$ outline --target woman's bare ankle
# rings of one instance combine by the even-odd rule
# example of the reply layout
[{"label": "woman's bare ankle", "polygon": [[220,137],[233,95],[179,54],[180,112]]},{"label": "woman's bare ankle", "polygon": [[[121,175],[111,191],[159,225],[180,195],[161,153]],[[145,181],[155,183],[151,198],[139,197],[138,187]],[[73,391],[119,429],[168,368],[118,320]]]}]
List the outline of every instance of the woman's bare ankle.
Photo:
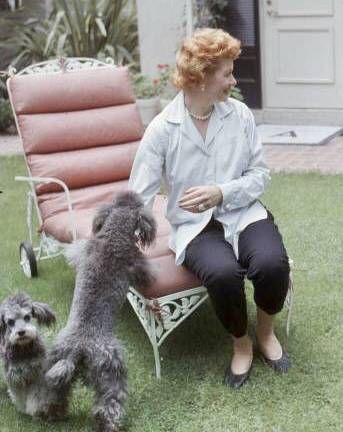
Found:
[{"label": "woman's bare ankle", "polygon": [[238,349],[243,348],[241,349],[253,347],[252,346],[252,340],[248,334],[246,334],[240,337],[236,337],[232,335],[233,344],[235,349],[237,347]]},{"label": "woman's bare ankle", "polygon": [[259,348],[264,356],[271,360],[278,360],[282,355],[282,347],[275,334],[273,330],[270,334],[262,333],[264,334],[259,334],[257,330],[256,335]]},{"label": "woman's bare ankle", "polygon": [[235,375],[239,375],[245,373],[250,369],[253,357],[253,344],[251,339],[247,334],[243,336],[238,338],[232,336],[233,342],[233,355],[231,361],[231,370]]},{"label": "woman's bare ankle", "polygon": [[261,309],[257,307],[257,319],[256,334],[258,345],[264,356],[271,360],[276,360],[282,357],[282,349],[281,345],[276,336],[274,332],[274,328],[273,324],[274,316],[268,314]]}]

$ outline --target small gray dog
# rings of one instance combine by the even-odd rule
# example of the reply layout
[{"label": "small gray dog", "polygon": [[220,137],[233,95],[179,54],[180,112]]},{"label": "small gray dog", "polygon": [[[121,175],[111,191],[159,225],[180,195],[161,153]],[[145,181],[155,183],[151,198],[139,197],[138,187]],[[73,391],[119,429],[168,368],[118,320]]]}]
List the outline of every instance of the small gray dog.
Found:
[{"label": "small gray dog", "polygon": [[43,303],[32,301],[30,297],[24,293],[19,293],[5,299],[0,305],[0,348],[4,363],[5,379],[10,397],[17,409],[22,412],[33,416],[56,417],[56,407],[54,403],[59,397],[56,393],[52,393],[47,387],[44,375],[46,370],[46,352],[44,343],[33,321],[35,318],[41,324],[49,326],[55,322],[55,315],[48,305]]},{"label": "small gray dog", "polygon": [[111,432],[118,430],[124,413],[124,406],[127,396],[127,372],[123,359],[121,344],[113,334],[113,324],[125,299],[130,286],[141,287],[147,286],[154,280],[147,262],[139,246],[145,247],[152,243],[156,234],[156,226],[152,215],[144,209],[143,203],[135,192],[124,192],[117,196],[113,203],[100,208],[93,221],[93,236],[88,240],[77,243],[71,246],[65,255],[76,268],[76,281],[74,295],[68,321],[65,327],[58,335],[49,356],[49,364],[51,368],[46,375],[48,381],[52,388],[61,392],[61,404],[67,407],[69,391],[73,380],[79,372],[88,384],[94,388],[96,396],[93,411],[98,431]]}]

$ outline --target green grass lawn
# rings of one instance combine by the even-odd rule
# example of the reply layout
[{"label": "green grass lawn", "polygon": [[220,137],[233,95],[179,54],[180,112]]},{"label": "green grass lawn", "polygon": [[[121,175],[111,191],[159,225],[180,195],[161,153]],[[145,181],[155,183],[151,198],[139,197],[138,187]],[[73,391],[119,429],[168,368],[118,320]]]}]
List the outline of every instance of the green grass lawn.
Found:
[{"label": "green grass lawn", "polygon": [[[296,292],[290,338],[286,340],[284,327],[286,313],[282,312],[277,319],[276,328],[292,359],[293,367],[288,375],[279,377],[255,358],[250,382],[237,393],[221,385],[223,373],[229,362],[231,349],[228,337],[217,321],[208,302],[169,337],[162,347],[162,380],[155,380],[152,350],[144,332],[128,305],[124,307],[115,332],[124,343],[129,371],[129,398],[124,430],[135,432],[310,432],[342,432],[343,373],[342,369],[343,339],[343,240],[342,236],[343,216],[343,176],[301,175],[274,175],[272,184],[263,201],[273,213],[283,235],[289,254],[295,262],[294,276]],[[35,299],[49,303],[57,311],[58,321],[56,328],[44,333],[49,340],[66,321],[73,291],[74,275],[62,258],[39,263],[39,278],[32,280],[26,279],[19,268],[18,257],[18,244],[26,238],[26,186],[13,180],[15,174],[25,174],[24,164],[21,157],[0,158],[0,188],[3,192],[0,196],[1,245],[0,256],[0,300],[16,289],[24,289]],[[61,423],[52,425],[18,414],[9,400],[2,376],[0,382],[0,432],[63,431],[92,431],[91,413],[92,393],[80,384],[76,386],[71,403],[69,418]],[[250,330],[253,334],[254,310],[250,288],[248,292],[249,302]]]}]

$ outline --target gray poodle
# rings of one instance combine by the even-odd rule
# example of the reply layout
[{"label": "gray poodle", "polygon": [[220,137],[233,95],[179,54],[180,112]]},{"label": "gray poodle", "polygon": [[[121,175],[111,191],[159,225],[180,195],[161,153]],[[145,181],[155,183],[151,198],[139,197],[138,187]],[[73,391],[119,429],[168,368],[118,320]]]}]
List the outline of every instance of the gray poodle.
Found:
[{"label": "gray poodle", "polygon": [[12,401],[19,411],[32,416],[54,417],[58,416],[56,401],[59,397],[58,393],[51,392],[47,385],[44,375],[46,370],[46,352],[44,343],[35,325],[34,320],[41,324],[49,326],[55,322],[55,314],[48,305],[43,303],[32,301],[30,297],[24,293],[18,293],[5,299],[0,305],[0,350],[4,365],[5,379],[10,397]]},{"label": "gray poodle", "polygon": [[117,431],[124,413],[124,403],[127,397],[127,371],[124,363],[121,345],[113,333],[113,324],[125,299],[130,286],[143,287],[152,283],[153,277],[147,262],[140,248],[150,245],[156,236],[156,226],[153,217],[144,209],[142,201],[135,192],[124,192],[117,196],[113,203],[102,207],[93,220],[93,237],[70,246],[66,256],[76,269],[76,281],[74,295],[68,321],[65,328],[60,332],[49,354],[49,363],[51,367],[46,376],[51,388],[60,391],[63,396],[60,401],[61,405],[67,406],[68,395],[73,379],[80,372],[85,381],[95,389],[95,401],[93,411],[98,430],[102,432]]}]

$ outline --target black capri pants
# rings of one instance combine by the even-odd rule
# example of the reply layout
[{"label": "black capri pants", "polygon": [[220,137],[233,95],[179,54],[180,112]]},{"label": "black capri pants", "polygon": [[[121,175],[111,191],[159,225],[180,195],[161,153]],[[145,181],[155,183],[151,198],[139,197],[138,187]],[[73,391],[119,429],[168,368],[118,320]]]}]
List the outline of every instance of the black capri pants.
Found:
[{"label": "black capri pants", "polygon": [[281,311],[287,294],[290,268],[287,254],[281,236],[270,211],[267,218],[250,224],[240,233],[238,245],[239,257],[237,262],[232,246],[225,240],[223,226],[212,218],[208,224],[187,246],[183,265],[193,272],[207,289],[217,316],[227,330],[236,337],[241,337],[247,333],[247,310],[244,283],[245,276],[252,281],[254,288],[254,299],[257,306],[268,314],[272,315]]}]

